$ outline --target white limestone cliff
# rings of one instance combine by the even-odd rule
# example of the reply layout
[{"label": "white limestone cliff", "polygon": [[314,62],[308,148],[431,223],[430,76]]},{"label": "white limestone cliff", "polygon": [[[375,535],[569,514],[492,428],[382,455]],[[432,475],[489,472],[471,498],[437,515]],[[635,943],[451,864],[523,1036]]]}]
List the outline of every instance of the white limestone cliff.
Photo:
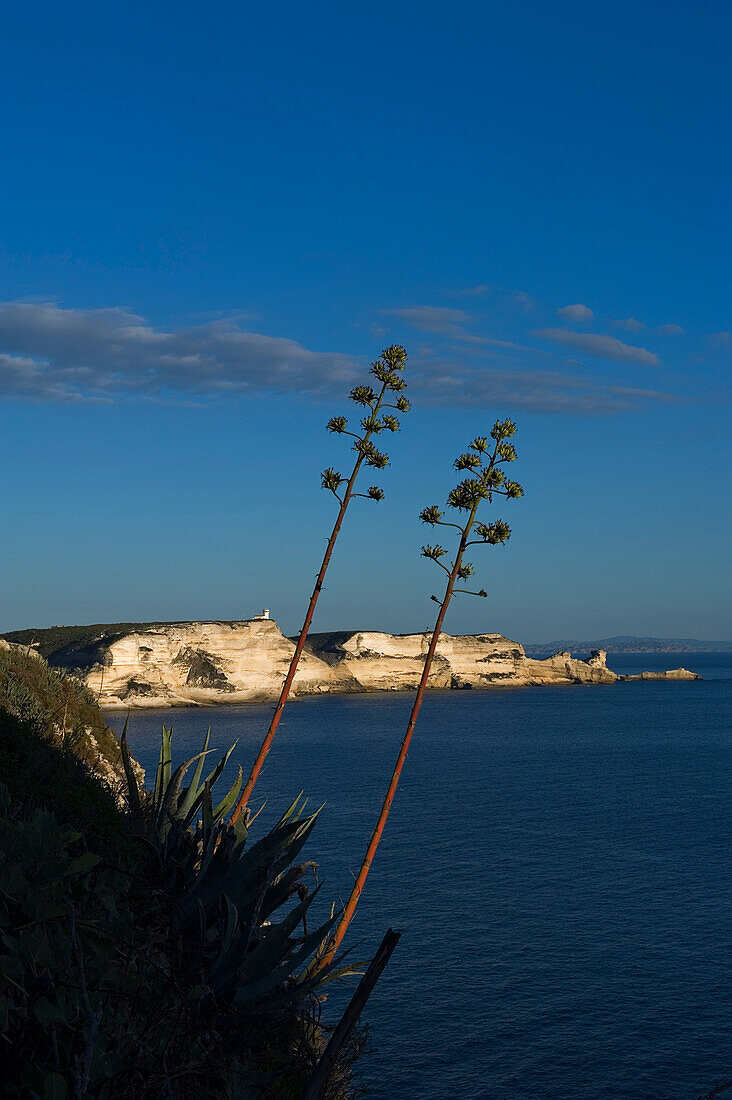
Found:
[{"label": "white limestone cliff", "polygon": [[[151,706],[200,705],[221,702],[262,701],[277,697],[294,649],[293,644],[281,634],[274,621],[260,618],[238,622],[196,622],[155,626],[97,644],[94,663],[86,674],[86,681],[103,706]],[[294,695],[332,690],[339,678],[329,667],[311,654],[303,653],[294,684]]]},{"label": "white limestone cliff", "polygon": [[[83,671],[88,685],[103,706],[130,707],[170,706],[267,701],[277,697],[295,646],[280,631],[273,620],[259,618],[234,622],[201,622],[161,624],[116,636],[102,637],[82,651],[68,654],[66,663]],[[412,690],[418,685],[431,634],[392,635],[375,631],[313,636],[302,657],[293,686],[293,696],[327,693]],[[428,688],[480,688],[553,684],[612,683],[619,677],[607,668],[604,651],[595,651],[587,662],[575,659],[568,653],[559,653],[545,660],[528,659],[521,645],[496,633],[459,636],[441,634],[428,684]]]}]

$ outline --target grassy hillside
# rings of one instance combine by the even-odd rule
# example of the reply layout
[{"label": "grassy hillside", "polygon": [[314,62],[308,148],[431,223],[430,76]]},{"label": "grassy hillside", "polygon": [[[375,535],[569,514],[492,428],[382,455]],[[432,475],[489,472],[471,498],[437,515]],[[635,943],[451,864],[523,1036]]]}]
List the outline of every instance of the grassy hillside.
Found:
[{"label": "grassy hillside", "polygon": [[[6,732],[0,743],[0,763],[12,744],[25,745],[27,754],[31,753],[30,745],[34,744],[37,757],[35,765],[30,755],[24,761],[26,786],[30,775],[35,779],[45,778],[52,787],[68,785],[67,797],[83,799],[89,787],[89,773],[101,781],[113,802],[123,783],[124,776],[119,741],[107,725],[93,696],[83,683],[66,671],[51,668],[41,657],[20,647],[0,645],[0,719]],[[25,732],[20,740],[11,737],[10,731],[19,724]],[[43,785],[35,782],[28,789],[42,797]],[[42,764],[49,766],[49,775],[41,777],[39,771]],[[38,750],[38,743],[44,744],[44,752]]]},{"label": "grassy hillside", "polygon": [[39,807],[52,812],[64,823],[83,833],[91,844],[109,843],[129,845],[129,833],[119,812],[116,793],[121,777],[120,747],[115,735],[107,728],[101,713],[85,688],[71,677],[52,670],[40,659],[17,650],[0,650],[0,777],[17,809],[27,816]]}]

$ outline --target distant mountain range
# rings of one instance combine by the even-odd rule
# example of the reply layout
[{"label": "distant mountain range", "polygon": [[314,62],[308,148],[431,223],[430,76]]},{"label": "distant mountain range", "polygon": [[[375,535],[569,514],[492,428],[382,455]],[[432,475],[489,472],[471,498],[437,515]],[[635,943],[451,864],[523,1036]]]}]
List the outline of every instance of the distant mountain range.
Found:
[{"label": "distant mountain range", "polygon": [[561,651],[568,651],[574,654],[602,648],[609,653],[671,653],[694,652],[732,652],[732,641],[706,641],[688,638],[673,638],[641,637],[620,635],[591,641],[571,639],[558,640],[546,643],[528,644],[524,646],[525,652],[532,657],[551,654]]}]

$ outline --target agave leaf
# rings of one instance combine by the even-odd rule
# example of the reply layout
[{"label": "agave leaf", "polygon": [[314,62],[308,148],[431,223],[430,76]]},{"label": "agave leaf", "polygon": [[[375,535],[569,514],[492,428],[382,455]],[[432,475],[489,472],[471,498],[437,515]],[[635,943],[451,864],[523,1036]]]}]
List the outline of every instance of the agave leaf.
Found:
[{"label": "agave leaf", "polygon": [[211,838],[214,824],[213,819],[213,813],[210,783],[206,780],[204,787],[201,806],[202,816],[202,826],[204,849],[209,845]]},{"label": "agave leaf", "polygon": [[213,812],[214,821],[218,822],[222,820],[233,806],[238,796],[242,786],[243,778],[243,771],[239,765],[237,778],[227,794],[218,805]]},{"label": "agave leaf", "polygon": [[245,852],[239,860],[228,869],[220,888],[225,889],[239,909],[241,919],[245,920],[247,907],[255,903],[263,886],[268,880],[272,882],[292,861],[302,848],[314,826],[318,811],[303,821],[291,821],[283,826],[276,826],[273,830]]},{"label": "agave leaf", "polygon": [[226,927],[223,935],[221,948],[209,971],[210,978],[220,991],[228,985],[232,991],[236,980],[237,970],[243,955],[247,949],[250,937],[249,931],[242,928],[239,922],[237,911],[228,898],[224,895],[227,911]]},{"label": "agave leaf", "polygon": [[361,960],[350,964],[342,965],[331,968],[323,968],[317,975],[317,987],[327,984],[335,980],[351,976],[362,977],[371,960]]},{"label": "agave leaf", "polygon": [[241,926],[234,936],[227,952],[221,952],[210,967],[209,978],[212,984],[220,994],[226,997],[232,997],[238,985],[238,968],[247,950],[249,938],[248,933]]},{"label": "agave leaf", "polygon": [[299,854],[307,841],[322,808],[321,806],[314,814],[300,822],[300,828],[296,833],[287,847],[273,865],[273,882],[280,876]]},{"label": "agave leaf", "polygon": [[224,894],[224,900],[226,905],[227,915],[227,922],[223,941],[222,950],[227,951],[230,947],[238,922],[238,913],[235,906],[233,905],[228,897]]},{"label": "agave leaf", "polygon": [[313,973],[312,969],[312,960],[305,969],[290,982],[276,995],[267,999],[266,1006],[267,1010],[280,1009],[294,1002],[301,1002],[311,994],[317,994],[321,987],[338,978],[346,976],[351,973],[359,973],[349,965],[341,966],[342,959],[350,952],[347,951],[336,960]]},{"label": "agave leaf", "polygon": [[[275,862],[279,860],[293,840],[302,831],[302,824],[298,822],[290,822],[284,825],[277,825],[250,847],[243,851],[239,859],[233,862],[227,875],[228,879],[241,884],[261,867],[272,868]],[[276,874],[272,872],[272,879]]]},{"label": "agave leaf", "polygon": [[247,957],[239,970],[241,981],[257,981],[270,973],[292,946],[291,936],[319,892],[319,886],[311,894],[292,909],[281,922],[267,927],[260,941]]},{"label": "agave leaf", "polygon": [[300,801],[303,796],[304,792],[301,791],[290,806],[285,812],[278,823],[278,825],[282,825],[289,821],[297,809]]},{"label": "agave leaf", "polygon": [[241,849],[244,847],[248,838],[248,827],[246,819],[246,814],[241,814],[234,823],[230,823],[229,827],[233,829],[235,838],[232,848],[231,855],[232,861],[240,858]]},{"label": "agave leaf", "polygon": [[249,849],[239,862],[239,868],[244,867],[261,859],[262,853],[266,850],[268,859],[272,857],[281,858],[286,855],[289,863],[303,846],[314,826],[322,807],[307,818],[288,821],[284,819],[277,825],[264,837]]},{"label": "agave leaf", "polygon": [[209,783],[212,789],[220,777],[228,761],[238,742],[238,740],[232,744],[212,770],[204,782]]},{"label": "agave leaf", "polygon": [[187,814],[196,797],[201,791],[201,778],[203,771],[205,756],[209,751],[211,729],[209,726],[199,758],[198,763],[186,795],[181,804],[180,809],[181,816]]},{"label": "agave leaf", "polygon": [[134,823],[139,826],[141,818],[141,809],[139,788],[133,766],[127,739],[127,732],[129,720],[129,711],[125,719],[125,721],[120,741],[122,759],[127,785],[128,802]]},{"label": "agave leaf", "polygon": [[163,793],[167,787],[170,780],[171,762],[171,741],[172,729],[163,725],[161,747],[156,775],[154,794],[154,804],[157,811],[162,801]]},{"label": "agave leaf", "polygon": [[192,764],[204,756],[202,752],[179,765],[173,774],[167,787],[162,793],[162,798],[154,819],[154,829],[162,835],[166,834],[169,828],[171,818],[176,818],[180,816],[178,805],[183,779]]},{"label": "agave leaf", "polygon": [[230,865],[230,856],[227,850],[224,829],[220,824],[207,827],[206,820],[210,813],[210,790],[206,787],[209,810],[205,810],[206,800],[204,802],[204,818],[202,834],[202,847],[199,866],[195,871],[195,862],[184,865],[189,879],[194,872],[195,877],[186,891],[183,908],[189,911],[192,904],[202,903],[209,912],[214,905],[218,904],[224,893],[224,885]]},{"label": "agave leaf", "polygon": [[[336,958],[334,954],[329,962],[323,965],[322,960],[328,955],[331,944],[330,938],[325,937],[319,945],[312,958],[299,976],[299,980],[304,980],[311,974],[325,974],[332,969],[335,962],[340,962],[353,950],[353,946]],[[332,905],[331,914],[332,916],[335,908]]]},{"label": "agave leaf", "polygon": [[189,799],[191,788],[189,787],[187,792],[185,798],[188,803],[188,809],[184,811],[181,807],[180,817],[183,828],[188,828],[194,825],[195,820],[200,810],[206,788],[205,785],[199,787],[193,798]]},{"label": "agave leaf", "polygon": [[201,952],[205,944],[207,923],[205,913],[202,905],[199,903],[197,907],[196,913],[198,920],[198,940]]},{"label": "agave leaf", "polygon": [[308,871],[315,869],[317,865],[312,861],[296,865],[280,875],[268,889],[260,910],[260,920],[265,920],[290,898],[297,888],[298,883],[301,883]]},{"label": "agave leaf", "polygon": [[[333,928],[339,915],[336,915],[308,935],[303,942],[282,965],[264,971],[260,977],[249,981],[239,989],[234,998],[235,1005],[239,1008],[273,992],[283,982],[293,977],[295,971],[309,956],[317,945]],[[285,996],[276,1000],[298,999],[308,991],[305,985],[297,982]],[[321,982],[318,980],[313,980],[313,988]],[[239,975],[243,977],[242,971],[247,967],[248,959]],[[275,1002],[268,1000],[268,1006]]]},{"label": "agave leaf", "polygon": [[187,811],[183,823],[184,827],[188,827],[193,821],[200,806],[206,785],[212,790],[222,773],[231,754],[236,746],[237,742],[234,742],[208,775],[203,784],[195,794]]},{"label": "agave leaf", "polygon": [[[371,959],[344,965],[344,961],[359,945],[352,946],[331,958],[329,962],[324,965],[319,965],[323,957],[327,952],[332,941],[330,937],[325,935],[310,961],[297,977],[297,981],[305,981],[310,978],[317,979],[317,984],[322,984],[339,977],[352,973],[359,973],[361,968],[369,965]],[[342,909],[336,918],[339,919],[342,914]]]}]

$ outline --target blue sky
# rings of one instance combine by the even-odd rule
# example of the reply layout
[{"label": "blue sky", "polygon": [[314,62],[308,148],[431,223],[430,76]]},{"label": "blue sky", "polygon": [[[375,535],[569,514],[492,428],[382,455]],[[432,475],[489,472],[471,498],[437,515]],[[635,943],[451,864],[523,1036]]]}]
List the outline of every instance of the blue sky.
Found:
[{"label": "blue sky", "polygon": [[322,430],[385,343],[405,343],[413,408],[390,449],[383,504],[359,501],[350,513],[319,610],[317,628],[422,629],[431,624],[437,570],[419,557],[422,506],[445,499],[454,456],[502,415],[519,421],[517,475],[527,496],[501,510],[515,531],[510,544],[474,561],[489,601],[462,600],[450,612],[448,631],[499,630],[524,641],[625,633],[730,638],[728,566],[730,298],[729,6],[721,3],[396,3],[387,4],[125,4],[124,9],[43,3],[6,12],[2,53],[0,304],[0,505],[5,522],[0,628],[127,619],[236,618],[269,605],[287,633],[297,629],[334,509],[319,487],[319,469],[348,463],[346,444]]}]

